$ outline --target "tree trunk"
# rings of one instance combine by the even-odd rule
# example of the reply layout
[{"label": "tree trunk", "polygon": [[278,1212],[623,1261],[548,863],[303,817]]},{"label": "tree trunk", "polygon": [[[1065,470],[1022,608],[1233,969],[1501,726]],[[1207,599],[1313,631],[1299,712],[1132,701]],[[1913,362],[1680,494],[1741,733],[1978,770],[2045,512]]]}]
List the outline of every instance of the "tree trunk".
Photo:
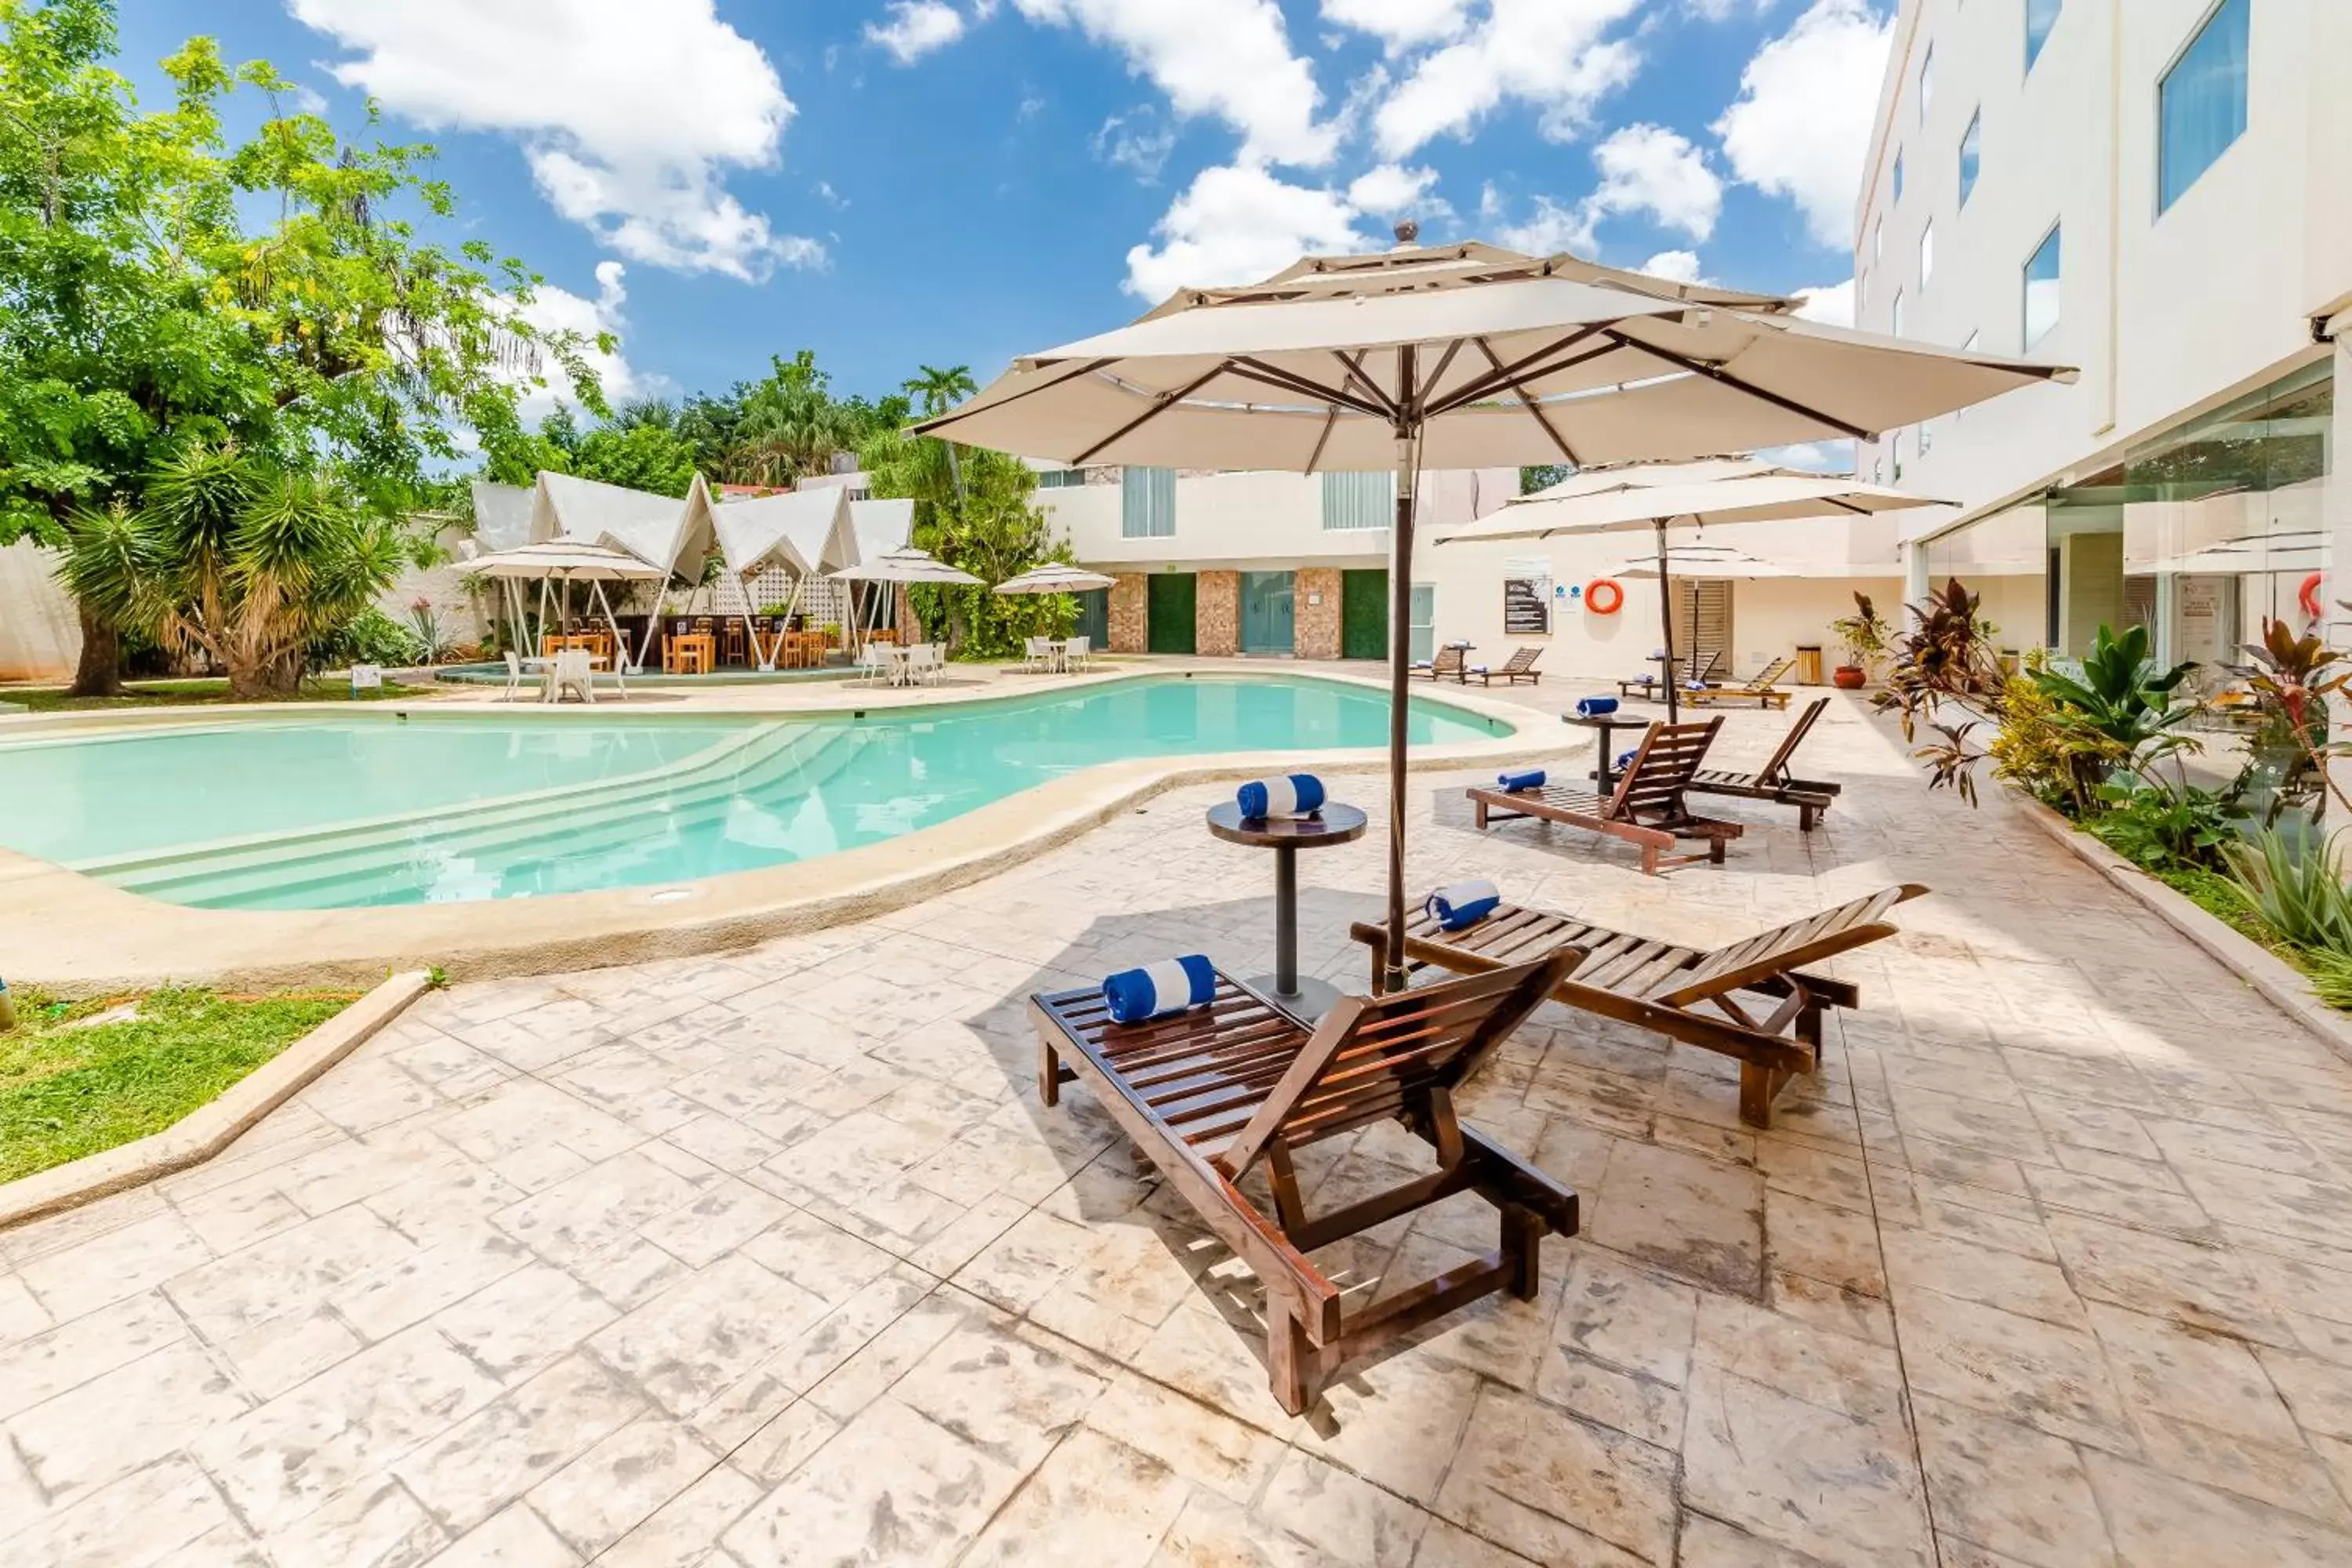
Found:
[{"label": "tree trunk", "polygon": [[229,693],[234,700],[251,701],[279,700],[299,695],[301,668],[299,654],[248,662],[245,660],[232,661],[228,667]]},{"label": "tree trunk", "polygon": [[70,695],[77,697],[111,697],[122,694],[121,670],[121,651],[120,628],[95,613],[89,605],[78,603],[77,606],[82,637],[81,650]]}]

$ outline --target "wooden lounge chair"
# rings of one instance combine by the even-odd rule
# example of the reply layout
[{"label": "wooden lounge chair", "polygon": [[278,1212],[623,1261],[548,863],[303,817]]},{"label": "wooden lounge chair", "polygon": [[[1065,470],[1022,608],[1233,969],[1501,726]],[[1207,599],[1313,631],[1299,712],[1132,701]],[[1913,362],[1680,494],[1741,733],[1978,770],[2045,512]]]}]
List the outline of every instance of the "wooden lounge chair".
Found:
[{"label": "wooden lounge chair", "polygon": [[1824,697],[1813,700],[1800,715],[1768,762],[1753,773],[1727,770],[1699,770],[1687,787],[1689,792],[1762,800],[1799,808],[1801,831],[1811,832],[1843,788],[1835,782],[1798,779],[1789,766],[1796,750],[1831,700]]},{"label": "wooden lounge chair", "polygon": [[1459,647],[1446,647],[1436,649],[1432,661],[1416,661],[1410,666],[1410,674],[1435,680],[1451,678],[1467,684],[1465,670],[1465,650]]},{"label": "wooden lounge chair", "polygon": [[[1722,650],[1717,649],[1702,654],[1695,649],[1688,658],[1688,674],[1683,678],[1686,688],[1704,685],[1721,663]],[[1663,681],[1660,675],[1646,673],[1619,681],[1620,697],[1651,699],[1662,696]]]},{"label": "wooden lounge chair", "polygon": [[1491,685],[1493,679],[1503,679],[1514,686],[1523,679],[1538,685],[1542,675],[1533,668],[1544,650],[1538,647],[1518,647],[1504,666],[1492,669],[1483,667],[1468,667],[1466,673],[1478,675],[1485,685]]},{"label": "wooden lounge chair", "polygon": [[1760,708],[1768,706],[1785,710],[1790,700],[1789,694],[1777,689],[1773,684],[1792,668],[1793,660],[1784,657],[1773,659],[1756,678],[1743,683],[1701,686],[1684,692],[1684,700],[1694,705],[1705,705],[1720,701],[1756,700]]},{"label": "wooden lounge chair", "polygon": [[[1824,1009],[1859,1005],[1857,987],[1805,972],[1805,967],[1895,933],[1897,928],[1883,918],[1892,907],[1929,890],[1906,883],[1728,945],[1704,950],[1622,933],[1569,915],[1504,905],[1471,928],[1448,933],[1423,912],[1408,918],[1405,948],[1408,965],[1473,973],[1497,970],[1564,944],[1589,949],[1585,962],[1556,985],[1551,995],[1567,1005],[1740,1059],[1740,1117],[1759,1129],[1769,1127],[1774,1100],[1791,1075],[1816,1069]],[[1371,946],[1375,988],[1379,986],[1384,952],[1382,925],[1358,922],[1351,934]]]},{"label": "wooden lounge chair", "polygon": [[[1674,725],[1654,723],[1610,795],[1563,784],[1548,784],[1538,790],[1514,792],[1490,786],[1468,789],[1479,830],[1486,829],[1493,820],[1527,817],[1564,824],[1622,838],[1641,847],[1643,874],[1657,875],[1664,868],[1706,860],[1722,864],[1727,841],[1743,834],[1741,824],[1694,816],[1686,807],[1684,795],[1722,723],[1718,715],[1702,723]],[[1704,837],[1708,845],[1704,852],[1668,857],[1661,855],[1685,837]]]},{"label": "wooden lounge chair", "polygon": [[[1269,1370],[1274,1395],[1290,1414],[1304,1413],[1338,1365],[1498,1289],[1528,1300],[1538,1292],[1540,1241],[1547,1231],[1569,1237],[1579,1227],[1576,1194],[1456,1120],[1452,1093],[1578,963],[1581,952],[1558,944],[1534,961],[1381,998],[1344,997],[1310,1030],[1259,995],[1220,973],[1211,1007],[1132,1026],[1110,1023],[1099,988],[1032,996],[1029,1009],[1039,1037],[1039,1095],[1050,1107],[1065,1082],[1084,1082],[1181,1196],[1255,1273],[1266,1289]],[[1476,1191],[1500,1212],[1499,1247],[1342,1319],[1339,1290],[1305,1254],[1464,1191]],[[1313,1218],[1305,1212],[1293,1163],[1294,1151],[1321,1140],[1393,1118],[1433,1145],[1439,1169]],[[1270,1216],[1236,1184],[1262,1163],[1273,1200]]]}]

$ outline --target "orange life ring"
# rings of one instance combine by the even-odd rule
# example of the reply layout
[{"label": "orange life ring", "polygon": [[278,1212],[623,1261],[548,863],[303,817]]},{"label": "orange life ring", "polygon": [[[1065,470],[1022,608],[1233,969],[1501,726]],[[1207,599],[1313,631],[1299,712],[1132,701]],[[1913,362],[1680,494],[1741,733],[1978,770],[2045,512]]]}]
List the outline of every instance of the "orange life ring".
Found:
[{"label": "orange life ring", "polygon": [[[1614,580],[1603,578],[1592,581],[1585,589],[1586,606],[1593,613],[1601,615],[1613,615],[1622,609],[1624,598],[1622,587]],[[1605,604],[1601,601],[1605,590],[1607,597]]]},{"label": "orange life ring", "polygon": [[2323,609],[2319,600],[2319,590],[2325,574],[2315,572],[2305,577],[2298,591],[2299,603],[2306,617],[2315,621],[2323,616]]}]

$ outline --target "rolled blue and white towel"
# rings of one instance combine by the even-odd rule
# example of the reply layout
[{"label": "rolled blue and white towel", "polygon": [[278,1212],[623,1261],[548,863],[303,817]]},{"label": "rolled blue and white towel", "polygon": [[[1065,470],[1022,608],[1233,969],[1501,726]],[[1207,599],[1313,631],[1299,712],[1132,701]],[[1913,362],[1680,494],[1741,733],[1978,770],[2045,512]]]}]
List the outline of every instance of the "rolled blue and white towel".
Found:
[{"label": "rolled blue and white towel", "polygon": [[1620,700],[1614,697],[1597,696],[1580,699],[1575,707],[1579,717],[1592,718],[1612,714],[1620,709]]},{"label": "rolled blue and white towel", "polygon": [[1621,773],[1631,767],[1638,753],[1638,750],[1629,750],[1618,755],[1613,765],[1614,770]]},{"label": "rolled blue and white towel", "polygon": [[1103,983],[1102,993],[1113,1022],[1129,1024],[1176,1015],[1211,1004],[1215,992],[1215,971],[1207,957],[1194,953],[1110,974]]},{"label": "rolled blue and white towel", "polygon": [[1240,786],[1236,798],[1241,816],[1249,819],[1304,816],[1320,810],[1326,800],[1324,786],[1316,775],[1301,773],[1250,782]]},{"label": "rolled blue and white towel", "polygon": [[1497,785],[1506,792],[1516,793],[1538,789],[1546,784],[1547,774],[1541,768],[1502,773],[1497,775]]},{"label": "rolled blue and white towel", "polygon": [[1491,879],[1471,879],[1439,888],[1429,894],[1424,910],[1445,931],[1458,931],[1478,922],[1500,905],[1499,889]]}]

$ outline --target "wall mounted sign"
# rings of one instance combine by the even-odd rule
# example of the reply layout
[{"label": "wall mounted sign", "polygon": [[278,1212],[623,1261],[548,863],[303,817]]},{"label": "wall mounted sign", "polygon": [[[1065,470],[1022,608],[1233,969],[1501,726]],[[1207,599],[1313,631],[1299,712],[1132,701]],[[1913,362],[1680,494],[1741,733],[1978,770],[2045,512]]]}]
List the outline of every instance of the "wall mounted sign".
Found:
[{"label": "wall mounted sign", "polygon": [[1506,577],[1503,582],[1504,602],[1504,629],[1507,636],[1544,637],[1551,634],[1551,597],[1549,579],[1531,577]]}]

